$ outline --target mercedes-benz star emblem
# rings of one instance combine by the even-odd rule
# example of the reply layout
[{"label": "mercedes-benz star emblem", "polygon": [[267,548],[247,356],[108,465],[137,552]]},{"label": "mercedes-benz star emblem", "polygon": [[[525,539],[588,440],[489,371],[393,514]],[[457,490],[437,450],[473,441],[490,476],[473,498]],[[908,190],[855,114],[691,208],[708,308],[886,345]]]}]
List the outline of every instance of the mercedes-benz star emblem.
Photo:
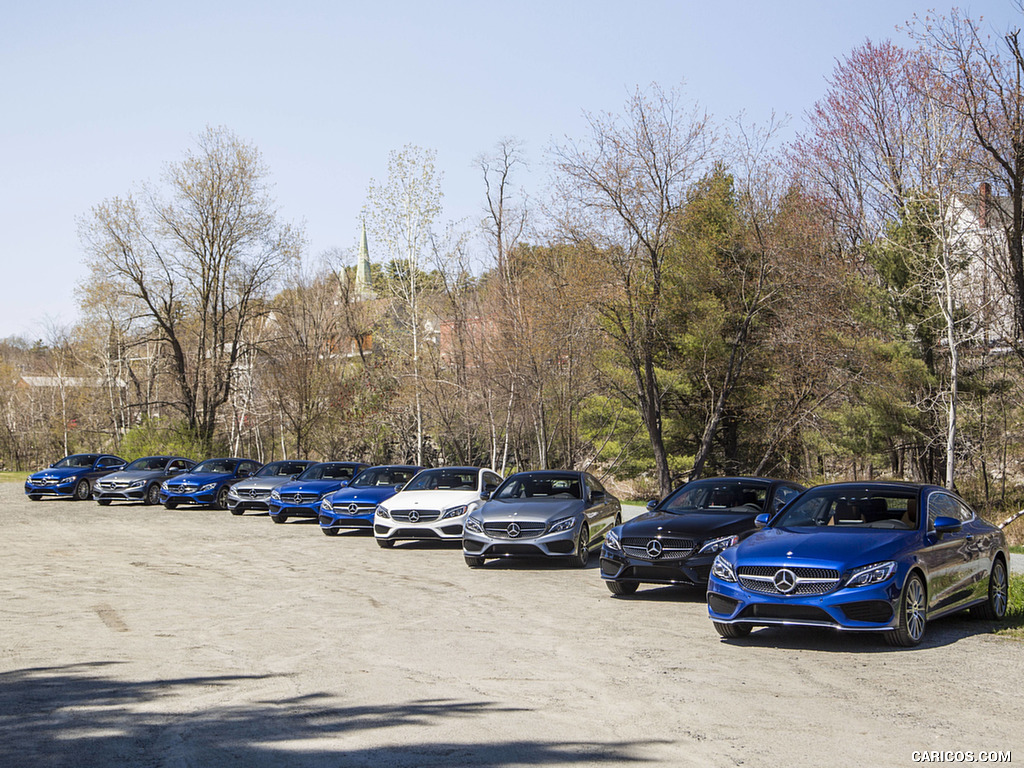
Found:
[{"label": "mercedes-benz star emblem", "polygon": [[415,509],[409,513],[409,521],[413,523],[417,523],[420,519],[420,514]]},{"label": "mercedes-benz star emblem", "polygon": [[789,594],[795,589],[796,583],[796,576],[790,569],[779,569],[773,577],[773,582],[777,590],[783,594]]},{"label": "mercedes-benz star emblem", "polygon": [[358,505],[354,503],[351,503],[348,507],[348,511],[350,515],[355,515],[358,511]]},{"label": "mercedes-benz star emblem", "polygon": [[649,556],[653,558],[659,557],[663,551],[663,546],[659,540],[654,539],[649,541],[646,547],[646,551]]},{"label": "mercedes-benz star emblem", "polygon": [[521,532],[521,529],[519,525],[513,522],[507,526],[507,533],[510,538],[515,538],[519,536]]}]

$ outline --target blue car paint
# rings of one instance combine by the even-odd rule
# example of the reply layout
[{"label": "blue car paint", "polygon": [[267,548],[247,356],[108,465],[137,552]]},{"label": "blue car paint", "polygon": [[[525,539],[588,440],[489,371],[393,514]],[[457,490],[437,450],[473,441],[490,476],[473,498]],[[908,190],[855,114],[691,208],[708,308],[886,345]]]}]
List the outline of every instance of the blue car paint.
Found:
[{"label": "blue car paint", "polygon": [[[196,465],[193,469],[165,481],[161,487],[159,500],[166,508],[173,508],[181,504],[213,506],[217,503],[218,495],[223,488],[250,476],[260,468],[260,464],[252,460],[233,457],[224,459],[205,460]],[[214,472],[202,471],[208,462],[231,462],[231,471]]]},{"label": "blue car paint", "polygon": [[[891,631],[899,625],[903,590],[911,573],[919,573],[926,583],[926,615],[929,620],[987,601],[989,576],[996,558],[1009,562],[1003,532],[976,516],[948,534],[939,534],[929,524],[929,506],[939,494],[964,502],[942,487],[879,483],[850,483],[816,487],[790,502],[765,528],[718,555],[736,576],[745,575],[750,586],[753,572],[776,578],[784,568],[799,575],[837,572],[839,581],[821,594],[780,594],[764,581],[757,592],[737,581],[726,580],[713,572],[708,583],[708,615],[715,623],[744,626],[785,625],[824,626],[842,630]],[[917,525],[909,530],[888,530],[833,526],[782,526],[786,512],[813,494],[857,492],[863,489],[883,491],[916,490]],[[875,584],[848,586],[853,571],[878,563],[895,562],[895,568],[885,580]]]},{"label": "blue car paint", "polygon": [[[364,463],[354,462],[322,462],[309,468],[293,481],[279,486],[272,491],[269,502],[269,515],[274,522],[284,522],[291,517],[317,518],[323,498],[345,486],[368,465]],[[329,468],[346,468],[352,470],[349,479],[329,478],[315,478],[315,474]]]},{"label": "blue car paint", "polygon": [[[395,495],[404,484],[365,486],[354,485],[357,479],[353,477],[353,482],[325,498],[320,504],[318,518],[321,528],[327,531],[350,529],[359,529],[372,530],[374,512],[377,505]],[[391,471],[407,471],[415,475],[422,467],[407,465],[381,465],[367,468],[362,472]],[[325,508],[328,501],[331,509]]]},{"label": "blue car paint", "polygon": [[[86,498],[91,498],[91,486],[95,480],[123,468],[127,463],[123,458],[107,454],[71,454],[56,462],[48,468],[28,476],[24,486],[24,493],[34,501],[44,496],[73,497],[80,480],[86,480],[89,485],[89,494]],[[87,466],[60,467],[56,465],[66,462],[90,461]]]}]

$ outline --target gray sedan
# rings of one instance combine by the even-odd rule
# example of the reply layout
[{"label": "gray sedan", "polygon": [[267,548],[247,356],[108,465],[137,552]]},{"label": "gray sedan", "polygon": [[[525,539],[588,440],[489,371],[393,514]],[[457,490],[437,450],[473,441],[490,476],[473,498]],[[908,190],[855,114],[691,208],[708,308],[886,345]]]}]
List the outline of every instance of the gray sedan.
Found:
[{"label": "gray sedan", "polygon": [[585,567],[589,559],[590,550],[602,542],[607,531],[621,522],[621,506],[619,500],[606,491],[597,479],[586,472],[548,470],[517,473],[506,479],[485,504],[467,517],[464,527],[463,547],[466,564],[478,568],[489,558],[546,556],[564,558],[574,567]]}]

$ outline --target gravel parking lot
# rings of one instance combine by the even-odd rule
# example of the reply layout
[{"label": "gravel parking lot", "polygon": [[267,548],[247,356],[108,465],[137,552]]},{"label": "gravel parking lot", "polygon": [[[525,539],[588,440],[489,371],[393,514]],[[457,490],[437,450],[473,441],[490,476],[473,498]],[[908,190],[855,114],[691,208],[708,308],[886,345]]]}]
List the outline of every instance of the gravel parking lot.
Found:
[{"label": "gravel parking lot", "polygon": [[629,599],[612,598],[593,567],[579,572],[543,563],[495,564],[471,572],[457,549],[411,544],[385,552],[366,536],[326,537],[306,521],[274,526],[265,516],[233,517],[226,512],[54,501],[28,502],[17,484],[0,484],[0,524],[3,530],[0,639],[0,766],[735,766],[910,766],[918,750],[1008,751],[1024,762],[1024,645],[986,633],[984,625],[963,618],[934,622],[921,648],[893,651],[876,637],[807,630],[756,630],[747,641],[721,642],[707,618],[702,593],[677,589],[648,589]]}]

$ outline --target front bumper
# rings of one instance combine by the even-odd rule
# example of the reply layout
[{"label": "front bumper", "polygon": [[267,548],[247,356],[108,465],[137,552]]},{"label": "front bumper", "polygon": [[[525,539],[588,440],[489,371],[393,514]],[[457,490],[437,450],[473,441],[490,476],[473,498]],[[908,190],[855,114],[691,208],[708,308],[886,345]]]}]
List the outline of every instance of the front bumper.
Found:
[{"label": "front bumper", "polygon": [[631,557],[619,551],[611,550],[604,545],[600,558],[600,570],[602,579],[612,581],[630,581],[655,584],[696,586],[705,586],[708,582],[712,565],[717,554],[694,554],[678,559],[660,558],[643,559]]},{"label": "front bumper", "polygon": [[[572,528],[554,533],[544,533],[546,526],[537,533],[526,530],[514,536],[506,534],[500,536],[477,532],[466,529],[463,534],[463,550],[465,555],[487,558],[524,557],[569,557],[574,555],[576,550],[576,539],[579,534],[579,525],[577,521]],[[494,521],[488,521],[488,527],[495,525]],[[507,522],[499,525],[506,526]]]},{"label": "front bumper", "polygon": [[140,502],[145,500],[147,487],[144,483],[141,487],[133,488],[128,487],[120,488],[103,488],[98,483],[93,492],[92,498],[97,501],[103,500],[112,501],[123,501]]},{"label": "front bumper", "polygon": [[261,511],[265,512],[269,510],[269,499],[265,498],[261,499],[257,498],[242,498],[229,494],[227,498],[227,506],[229,510],[236,511]]},{"label": "front bumper", "polygon": [[213,490],[202,492],[197,491],[192,493],[182,493],[171,491],[161,490],[159,500],[161,504],[165,504],[169,502],[179,505],[187,504],[191,505],[210,506],[216,503],[217,488]]},{"label": "front bumper", "polygon": [[26,495],[31,495],[70,496],[73,494],[78,478],[72,478],[54,483],[41,484],[28,480],[24,485]]},{"label": "front bumper", "polygon": [[318,521],[321,527],[327,529],[352,529],[369,530],[373,528],[375,506],[349,515],[348,511],[340,511],[334,510],[328,511],[321,508],[318,514]]},{"label": "front bumper", "polygon": [[723,581],[713,576],[709,579],[707,595],[709,618],[718,623],[761,626],[778,625],[815,626],[854,631],[881,631],[893,629],[897,625],[901,586],[895,576],[880,584],[861,587],[837,588],[823,595],[787,596],[753,593],[737,583]]},{"label": "front bumper", "polygon": [[459,516],[436,520],[414,522],[407,520],[396,520],[375,515],[373,521],[373,529],[375,538],[394,541],[403,540],[432,540],[455,541],[462,539],[465,514]]},{"label": "front bumper", "polygon": [[269,503],[269,514],[273,516],[282,515],[287,517],[318,518],[321,501],[319,499],[308,504],[295,504],[272,500]]}]

